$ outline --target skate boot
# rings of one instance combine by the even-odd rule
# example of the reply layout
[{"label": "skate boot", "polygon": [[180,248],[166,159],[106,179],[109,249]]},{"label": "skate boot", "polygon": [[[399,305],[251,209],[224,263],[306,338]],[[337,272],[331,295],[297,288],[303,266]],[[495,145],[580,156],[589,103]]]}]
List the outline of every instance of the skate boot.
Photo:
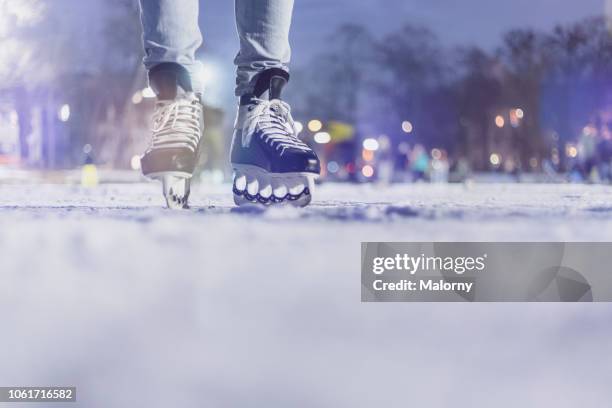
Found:
[{"label": "skate boot", "polygon": [[193,93],[187,74],[182,67],[178,67],[174,64],[163,64],[154,68],[150,74],[151,85],[157,96],[157,102],[153,117],[152,136],[151,143],[141,159],[141,166],[144,176],[161,181],[163,186],[163,192],[168,208],[173,209],[188,208],[188,200],[190,192],[190,183],[197,161],[203,127],[203,107],[199,96]]},{"label": "skate boot", "polygon": [[280,99],[282,89],[288,80],[288,73],[279,69],[270,69],[259,74],[253,94],[246,95],[241,98],[233,136],[231,152],[231,161],[234,172],[233,188],[234,200],[237,205],[272,205],[286,203],[294,206],[303,207],[310,204],[314,190],[314,182],[320,172],[320,162],[314,151],[298,138],[295,124],[291,116],[289,105]]}]

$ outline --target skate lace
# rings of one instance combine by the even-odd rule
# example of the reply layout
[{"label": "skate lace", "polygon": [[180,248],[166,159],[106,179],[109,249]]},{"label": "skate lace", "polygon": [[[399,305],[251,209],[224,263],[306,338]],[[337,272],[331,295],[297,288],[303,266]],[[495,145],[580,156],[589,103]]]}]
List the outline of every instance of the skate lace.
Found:
[{"label": "skate lace", "polygon": [[297,137],[298,132],[296,125],[291,115],[290,106],[284,101],[277,99],[270,100],[254,99],[254,103],[249,106],[244,124],[242,129],[242,133],[245,138],[243,141],[247,146],[250,142],[250,139],[257,130],[261,131],[263,141],[276,148],[282,156],[286,149],[292,148],[304,151],[310,151],[310,148]]},{"label": "skate lace", "polygon": [[195,97],[191,99],[179,99],[169,102],[158,102],[153,118],[153,124],[152,128],[153,136],[149,149],[152,150],[160,148],[185,147],[195,152],[197,148],[201,135],[201,124],[202,106]]}]

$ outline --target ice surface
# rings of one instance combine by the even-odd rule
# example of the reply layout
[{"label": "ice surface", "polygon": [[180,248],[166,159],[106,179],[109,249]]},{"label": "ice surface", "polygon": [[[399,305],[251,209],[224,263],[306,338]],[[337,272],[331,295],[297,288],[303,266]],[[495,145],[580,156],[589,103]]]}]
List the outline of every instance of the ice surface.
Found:
[{"label": "ice surface", "polygon": [[283,208],[261,212],[233,208],[230,186],[194,186],[191,211],[165,211],[159,184],[107,184],[90,190],[67,185],[0,185],[0,309],[2,316],[0,385],[77,385],[79,403],[65,406],[94,407],[481,407],[608,406],[612,359],[612,306],[599,304],[360,304],[360,241],[493,240],[552,240],[603,241],[612,239],[612,188],[606,186],[485,184],[468,187],[460,185],[404,185],[388,187],[325,184],[319,188],[314,204],[307,209]]}]

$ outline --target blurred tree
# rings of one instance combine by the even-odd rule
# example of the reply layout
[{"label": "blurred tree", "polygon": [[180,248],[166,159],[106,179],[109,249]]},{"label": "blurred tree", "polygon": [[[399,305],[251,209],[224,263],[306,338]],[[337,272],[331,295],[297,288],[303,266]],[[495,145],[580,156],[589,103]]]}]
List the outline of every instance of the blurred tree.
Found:
[{"label": "blurred tree", "polygon": [[102,30],[103,46],[100,51],[104,56],[95,75],[92,79],[92,95],[96,95],[92,121],[105,124],[98,128],[92,139],[93,144],[98,147],[102,160],[119,167],[126,166],[135,151],[134,144],[139,144],[141,135],[137,132],[133,132],[137,127],[133,122],[136,118],[128,113],[134,113],[134,106],[132,102],[132,95],[146,84],[146,74],[142,64],[143,55],[138,5],[136,0],[106,0],[107,20]]},{"label": "blurred tree", "polygon": [[[557,148],[562,152],[564,142],[575,138],[584,125],[608,105],[612,105],[612,37],[603,17],[557,27],[550,33],[542,33],[531,30],[511,30],[503,36],[501,45],[491,54],[475,47],[450,50],[443,48],[434,34],[426,28],[408,24],[380,39],[375,38],[362,27],[353,25],[343,26],[330,37],[329,50],[316,57],[316,70],[296,72],[293,89],[296,109],[301,117],[317,117],[324,120],[337,119],[356,124],[360,133],[387,134],[396,140],[400,139],[456,150],[456,154],[468,156],[478,169],[486,169],[494,138],[508,149],[505,155],[523,170],[534,164],[533,158],[550,157],[552,140],[547,136],[555,132],[561,135]],[[409,119],[415,130],[409,135],[401,134],[400,123]],[[507,124],[499,131],[495,126],[496,115],[502,115]],[[518,107],[521,111],[520,121],[515,117]]]},{"label": "blurred tree", "polygon": [[307,71],[298,71],[293,77],[297,83],[293,85],[289,95],[293,101],[298,115],[307,110],[308,115],[325,121],[332,120],[338,120],[354,124],[360,119],[360,103],[373,67],[373,38],[366,28],[353,24],[346,24],[338,28],[330,37],[328,50],[316,56],[312,65],[317,68]]},{"label": "blurred tree", "polygon": [[414,132],[409,136],[411,142],[418,141],[430,147],[449,146],[453,144],[457,135],[457,125],[456,110],[452,103],[450,84],[450,70],[447,65],[446,52],[441,45],[436,35],[426,28],[407,24],[398,30],[389,34],[377,43],[378,78],[374,94],[379,95],[381,119],[379,123],[385,133],[395,139],[407,136],[401,133],[401,123],[408,119],[414,126]]},{"label": "blurred tree", "polygon": [[492,106],[499,106],[502,90],[503,70],[500,63],[497,59],[478,48],[460,49],[456,50],[457,59],[458,77],[454,83],[455,99],[459,114],[460,136],[458,154],[468,158],[474,167],[481,169],[487,169],[490,149],[488,133],[490,128],[491,117],[490,112]]},{"label": "blurred tree", "polygon": [[579,134],[586,123],[594,119],[594,114],[610,102],[611,95],[609,90],[612,83],[612,39],[604,17],[585,19],[577,23],[555,27],[552,33],[546,36],[545,43],[542,52],[548,60],[549,69],[544,81],[545,93],[541,104],[545,110],[544,115],[548,125],[558,133],[562,142],[575,138]]},{"label": "blurred tree", "polygon": [[31,29],[43,20],[45,13],[45,8],[41,0],[0,0],[0,96],[15,101],[14,108],[18,115],[19,131],[19,146],[22,159],[26,159],[29,153],[28,138],[32,130],[29,91],[48,76],[49,70],[46,65],[42,66],[37,70],[32,69],[37,63],[38,49],[35,36],[27,35]]},{"label": "blurred tree", "polygon": [[[520,107],[525,114],[519,125],[510,129],[508,140],[513,140],[512,154],[523,167],[534,156],[543,157],[550,153],[546,134],[555,131],[560,135],[558,147],[561,151],[564,142],[575,139],[586,123],[594,121],[612,101],[612,40],[605,18],[594,18],[557,27],[548,34],[528,30],[512,30],[503,36],[501,45],[491,54],[477,48],[445,49],[429,29],[409,23],[379,39],[359,24],[342,25],[330,36],[327,49],[316,57],[308,70],[294,70],[287,97],[292,101],[296,118],[343,121],[355,125],[361,135],[387,134],[395,142],[401,140],[454,150],[459,154],[469,156],[481,169],[487,166],[494,115]],[[33,107],[42,110],[45,130],[59,128],[61,132],[45,139],[54,141],[69,164],[79,163],[83,145],[92,144],[98,161],[126,167],[131,156],[141,149],[146,131],[145,110],[132,102],[132,96],[145,85],[146,75],[141,65],[142,47],[136,0],[0,0],[0,99],[11,102],[18,114],[22,155],[28,156],[28,138],[33,130]],[[69,122],[56,127],[58,106],[69,104],[72,108]],[[412,123],[414,131],[408,135],[402,132],[401,123],[406,120]]]},{"label": "blurred tree", "polygon": [[52,78],[54,60],[48,65],[34,67],[42,61],[41,56],[45,54],[45,49],[40,46],[41,39],[38,28],[48,16],[48,9],[42,0],[0,0],[0,90],[4,91],[13,89],[14,87],[26,85],[31,88],[44,81]]},{"label": "blurred tree", "polygon": [[[504,35],[502,45],[496,52],[504,68],[502,100],[498,108],[504,110],[503,115],[508,119],[508,110],[519,108],[525,113],[519,125],[512,129],[515,160],[519,168],[527,169],[531,157],[541,157],[545,152],[545,144],[540,124],[541,84],[545,77],[548,67],[546,57],[544,53],[545,40],[543,36],[531,30],[512,30]],[[511,123],[507,124],[512,127]]]},{"label": "blurred tree", "polygon": [[[137,4],[135,0],[95,0],[84,2],[73,0],[0,0],[0,93],[9,96],[14,102],[19,118],[22,155],[27,158],[27,141],[32,131],[32,115],[35,109],[40,109],[44,117],[44,132],[43,143],[50,144],[48,155],[59,158],[51,163],[46,157],[46,165],[67,165],[78,163],[82,157],[82,147],[89,143],[102,152],[103,159],[115,164],[126,159],[121,156],[127,139],[121,123],[137,83],[144,83],[144,76],[140,67],[141,51]],[[64,104],[71,105],[70,121],[64,125],[54,124],[58,108]],[[115,129],[105,134],[98,132],[98,123],[111,119],[115,121]]]}]

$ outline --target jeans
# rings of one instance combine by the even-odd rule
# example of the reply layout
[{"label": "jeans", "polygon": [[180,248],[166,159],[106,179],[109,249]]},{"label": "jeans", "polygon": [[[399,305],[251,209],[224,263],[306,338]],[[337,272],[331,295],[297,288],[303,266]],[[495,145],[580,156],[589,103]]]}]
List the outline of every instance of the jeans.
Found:
[{"label": "jeans", "polygon": [[[293,0],[235,0],[236,21],[240,43],[240,49],[234,61],[237,68],[236,95],[241,96],[253,91],[255,74],[270,68],[280,68],[287,71],[291,53],[288,37],[293,7]],[[190,75],[194,92],[203,92],[203,87],[198,74],[200,67],[195,55],[202,43],[202,37],[198,24],[199,0],[140,0],[145,54],[144,63],[146,68],[150,69],[161,63],[175,63],[184,67]]]}]

